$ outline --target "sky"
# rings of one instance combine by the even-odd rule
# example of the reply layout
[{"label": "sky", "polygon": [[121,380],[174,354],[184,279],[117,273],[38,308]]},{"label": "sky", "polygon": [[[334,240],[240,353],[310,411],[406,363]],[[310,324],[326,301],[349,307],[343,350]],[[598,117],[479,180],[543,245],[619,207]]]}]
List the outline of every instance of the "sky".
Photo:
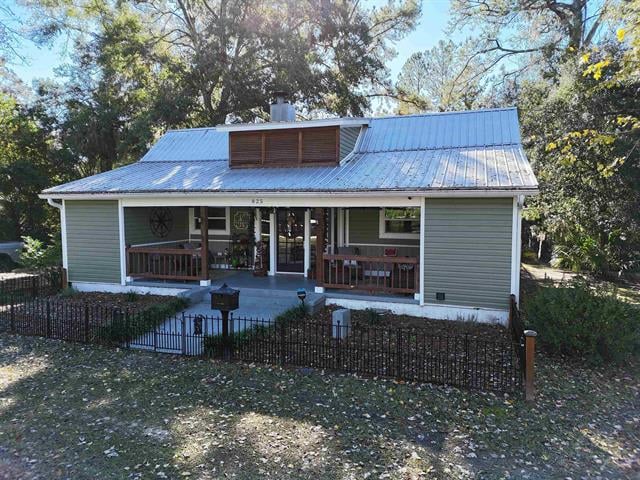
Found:
[{"label": "sky", "polygon": [[[405,61],[415,52],[428,49],[435,45],[438,41],[447,37],[446,33],[449,11],[449,0],[423,0],[422,16],[416,29],[396,45],[398,56],[389,63],[392,79],[396,79]],[[28,85],[32,84],[33,80],[50,78],[54,77],[54,69],[65,62],[65,42],[58,40],[52,48],[40,48],[28,41],[24,41],[20,48],[21,55],[25,58],[25,62],[12,66],[13,71]],[[19,16],[25,17],[29,14],[13,0],[0,0],[0,3],[7,5]],[[372,5],[383,3],[379,0],[366,2]]]}]

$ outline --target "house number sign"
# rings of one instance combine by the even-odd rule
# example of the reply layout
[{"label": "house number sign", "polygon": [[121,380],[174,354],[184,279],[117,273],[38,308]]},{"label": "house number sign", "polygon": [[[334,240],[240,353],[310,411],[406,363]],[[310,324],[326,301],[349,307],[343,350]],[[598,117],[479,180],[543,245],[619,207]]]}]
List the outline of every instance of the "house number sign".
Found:
[{"label": "house number sign", "polygon": [[253,198],[251,201],[252,204],[258,205],[262,205],[264,202],[265,201],[261,198]]}]

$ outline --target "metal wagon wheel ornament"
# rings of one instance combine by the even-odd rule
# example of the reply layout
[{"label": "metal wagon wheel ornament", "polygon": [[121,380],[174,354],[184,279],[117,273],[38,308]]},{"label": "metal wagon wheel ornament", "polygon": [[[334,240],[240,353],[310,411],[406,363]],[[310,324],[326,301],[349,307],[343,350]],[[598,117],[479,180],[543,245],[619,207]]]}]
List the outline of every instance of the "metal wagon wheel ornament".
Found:
[{"label": "metal wagon wheel ornament", "polygon": [[151,230],[154,235],[159,238],[165,238],[172,229],[173,224],[173,220],[171,212],[167,207],[156,207],[151,210],[149,221]]}]

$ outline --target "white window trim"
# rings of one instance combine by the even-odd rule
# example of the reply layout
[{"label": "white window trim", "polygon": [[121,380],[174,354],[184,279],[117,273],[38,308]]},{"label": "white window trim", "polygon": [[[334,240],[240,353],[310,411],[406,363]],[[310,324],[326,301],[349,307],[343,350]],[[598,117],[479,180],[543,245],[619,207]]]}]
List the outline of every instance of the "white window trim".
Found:
[{"label": "white window trim", "polygon": [[[208,229],[209,235],[230,235],[230,207],[225,207],[225,230],[215,229]],[[192,235],[201,235],[201,230],[195,228],[195,208],[189,208],[189,233]]]},{"label": "white window trim", "polygon": [[379,238],[407,239],[413,239],[420,240],[420,233],[407,233],[385,232],[385,216],[384,214],[385,208],[380,208],[379,213]]}]

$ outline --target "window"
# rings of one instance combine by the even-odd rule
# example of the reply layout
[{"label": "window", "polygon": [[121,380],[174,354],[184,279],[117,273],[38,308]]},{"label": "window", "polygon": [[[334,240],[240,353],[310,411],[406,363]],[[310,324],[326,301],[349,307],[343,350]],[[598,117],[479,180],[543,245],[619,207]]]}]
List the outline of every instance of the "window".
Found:
[{"label": "window", "polygon": [[[208,232],[211,234],[229,234],[230,230],[229,213],[229,207],[208,207]],[[198,234],[201,233],[201,227],[200,208],[190,208],[190,232]]]},{"label": "window", "polygon": [[380,238],[391,238],[418,239],[420,236],[420,209],[415,206],[410,208],[384,208],[380,210],[380,229],[379,234]]}]

